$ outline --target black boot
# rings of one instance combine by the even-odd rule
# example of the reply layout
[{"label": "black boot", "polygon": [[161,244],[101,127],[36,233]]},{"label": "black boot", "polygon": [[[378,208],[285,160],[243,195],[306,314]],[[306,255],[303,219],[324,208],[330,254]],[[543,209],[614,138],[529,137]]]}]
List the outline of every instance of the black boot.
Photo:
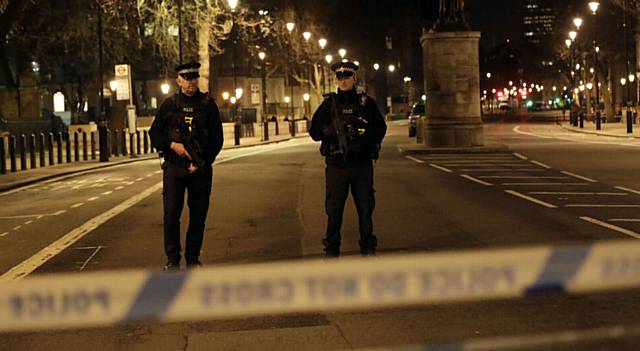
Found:
[{"label": "black boot", "polygon": [[168,260],[165,266],[164,267],[164,271],[167,272],[172,272],[179,271],[180,269],[180,263],[173,260]]}]

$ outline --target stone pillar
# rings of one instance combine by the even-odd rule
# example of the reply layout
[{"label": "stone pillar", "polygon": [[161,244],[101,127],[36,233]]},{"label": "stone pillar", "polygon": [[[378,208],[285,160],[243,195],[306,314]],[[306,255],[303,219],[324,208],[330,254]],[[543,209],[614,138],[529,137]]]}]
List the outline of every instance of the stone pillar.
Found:
[{"label": "stone pillar", "polygon": [[423,51],[423,59],[425,82],[425,89],[427,97],[426,108],[427,119],[424,130],[424,146],[437,148],[466,147],[483,146],[483,128],[481,116],[479,72],[479,56],[478,49],[480,33],[468,31],[438,32],[430,31],[423,33],[421,40]]},{"label": "stone pillar", "polygon": [[198,50],[199,62],[201,66],[199,70],[200,77],[198,80],[198,87],[201,92],[208,92],[210,89],[210,64],[209,41],[209,35],[210,25],[206,21],[202,20],[199,27],[198,34]]}]

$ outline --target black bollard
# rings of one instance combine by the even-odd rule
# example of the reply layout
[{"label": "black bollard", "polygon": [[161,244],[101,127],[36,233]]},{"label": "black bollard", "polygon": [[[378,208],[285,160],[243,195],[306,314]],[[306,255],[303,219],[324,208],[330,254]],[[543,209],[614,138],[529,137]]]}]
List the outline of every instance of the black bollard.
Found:
[{"label": "black bollard", "polygon": [[62,132],[58,132],[56,137],[57,137],[56,143],[57,145],[57,154],[58,152],[57,162],[58,164],[62,164],[63,162],[63,157],[62,146],[63,148],[62,141]]},{"label": "black bollard", "polygon": [[54,149],[53,151],[54,143],[54,137],[53,133],[49,133],[48,136],[48,143],[47,147],[49,154],[49,166],[54,165]]},{"label": "black bollard", "polygon": [[0,136],[0,174],[6,174],[7,172],[6,164],[5,145],[4,137]]},{"label": "black bollard", "polygon": [[96,150],[95,145],[96,147],[95,140],[95,132],[92,131],[90,134],[90,141],[91,155],[91,159],[94,160],[96,159]]},{"label": "black bollard", "polygon": [[74,133],[74,160],[75,162],[79,162],[80,158],[79,160],[79,134],[76,130]]},{"label": "black bollard", "polygon": [[30,163],[30,168],[33,169],[37,168],[36,157],[36,139],[34,134],[30,134],[29,137],[29,143]]},{"label": "black bollard", "polygon": [[585,114],[584,112],[580,112],[579,115],[579,126],[581,129],[584,128],[584,120]]},{"label": "black bollard", "polygon": [[148,134],[147,130],[144,130],[143,133],[143,146],[144,154],[147,154],[149,151]]},{"label": "black bollard", "polygon": [[269,122],[265,120],[263,123],[263,139],[264,141],[268,141],[269,139]]},{"label": "black bollard", "polygon": [[19,144],[20,160],[21,170],[27,170],[26,145],[25,147],[26,141],[26,136],[23,134],[20,135]]},{"label": "black bollard", "polygon": [[65,139],[66,145],[65,143],[66,149],[66,161],[67,163],[71,163],[71,146],[70,133],[67,131],[65,134]]},{"label": "black bollard", "polygon": [[122,154],[123,156],[127,156],[128,153],[127,148],[127,134],[128,134],[125,129],[123,129],[121,135],[121,140]]},{"label": "black bollard", "polygon": [[134,150],[135,138],[135,134],[133,133],[129,133],[129,152],[132,158],[136,157],[135,148]]},{"label": "black bollard", "polygon": [[113,144],[113,148],[114,152],[113,153],[115,157],[118,157],[119,155],[119,149],[120,145],[119,138],[119,130],[117,129],[114,130]]},{"label": "black bollard", "polygon": [[[98,122],[98,136],[99,158],[99,162],[108,162],[111,152],[109,141],[110,137],[110,132],[107,126],[107,122],[104,114],[101,114],[100,120]],[[92,157],[96,156],[94,151],[93,155]],[[94,146],[95,151],[95,143]]]},{"label": "black bollard", "polygon": [[140,131],[138,130],[137,129],[135,133],[136,143],[136,152],[139,156],[141,154],[141,150],[140,135]]},{"label": "black bollard", "polygon": [[44,133],[41,132],[40,134],[39,147],[39,155],[40,167],[44,167],[46,166],[45,159],[45,137]]},{"label": "black bollard", "polygon": [[9,138],[9,150],[10,160],[11,172],[17,172],[16,153],[15,147],[16,139],[15,141],[15,136],[11,135]]},{"label": "black bollard", "polygon": [[626,114],[626,121],[627,133],[631,134],[633,132],[632,119],[632,113],[630,109],[627,109]]},{"label": "black bollard", "polygon": [[596,130],[601,130],[601,115],[600,111],[597,111],[596,114],[595,118],[596,120]]},{"label": "black bollard", "polygon": [[83,132],[82,135],[82,143],[83,159],[84,161],[88,160],[88,159],[87,150],[88,152],[87,145],[87,136],[86,132]]},{"label": "black bollard", "polygon": [[279,134],[279,123],[276,117],[275,126],[275,135],[278,136]]},{"label": "black bollard", "polygon": [[234,145],[240,145],[241,126],[240,122],[238,121],[237,120],[234,124]]}]

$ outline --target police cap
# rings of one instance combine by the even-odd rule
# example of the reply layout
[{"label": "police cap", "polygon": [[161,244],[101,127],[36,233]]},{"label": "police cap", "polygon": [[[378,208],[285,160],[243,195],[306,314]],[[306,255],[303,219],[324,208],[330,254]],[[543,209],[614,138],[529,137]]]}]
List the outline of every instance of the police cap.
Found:
[{"label": "police cap", "polygon": [[332,65],[331,66],[331,70],[335,72],[336,74],[340,72],[350,72],[355,73],[359,68],[359,66],[352,62],[348,61],[346,62],[337,62]]},{"label": "police cap", "polygon": [[175,66],[176,73],[180,76],[185,79],[194,79],[200,77],[199,73],[199,69],[201,66],[201,64],[197,62],[188,62],[190,63],[179,64]]}]

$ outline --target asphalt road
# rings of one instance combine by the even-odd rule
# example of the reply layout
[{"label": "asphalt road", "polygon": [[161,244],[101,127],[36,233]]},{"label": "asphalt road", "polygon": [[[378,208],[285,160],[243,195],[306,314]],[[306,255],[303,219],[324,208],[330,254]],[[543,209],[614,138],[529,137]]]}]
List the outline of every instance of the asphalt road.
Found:
[{"label": "asphalt road", "polygon": [[[509,145],[510,152],[487,154],[429,154],[407,157],[398,151],[398,146],[412,141],[406,137],[406,124],[393,122],[375,168],[376,207],[374,225],[380,241],[379,254],[504,247],[538,244],[560,244],[632,237],[640,232],[640,181],[636,156],[640,143],[630,140],[580,135],[564,131],[553,125],[531,124],[486,124],[484,133],[487,141]],[[581,296],[544,295],[533,298],[353,312],[270,316],[234,320],[140,325],[49,332],[0,334],[0,350],[93,349],[97,350],[316,349],[340,349],[458,341],[469,338],[514,336],[635,323],[640,312],[636,290]],[[130,268],[160,269],[163,265],[161,175],[157,159],[102,170],[0,196],[0,273],[16,276],[62,272],[111,270]],[[320,257],[324,230],[324,166],[316,144],[305,138],[271,145],[223,151],[214,169],[214,187],[201,259],[207,266],[285,260],[294,264],[300,260]],[[348,202],[343,229],[343,253],[357,255],[357,220],[354,206]],[[637,343],[627,340],[579,346],[581,350],[603,349],[634,350]],[[576,344],[557,350],[576,350]]]}]

